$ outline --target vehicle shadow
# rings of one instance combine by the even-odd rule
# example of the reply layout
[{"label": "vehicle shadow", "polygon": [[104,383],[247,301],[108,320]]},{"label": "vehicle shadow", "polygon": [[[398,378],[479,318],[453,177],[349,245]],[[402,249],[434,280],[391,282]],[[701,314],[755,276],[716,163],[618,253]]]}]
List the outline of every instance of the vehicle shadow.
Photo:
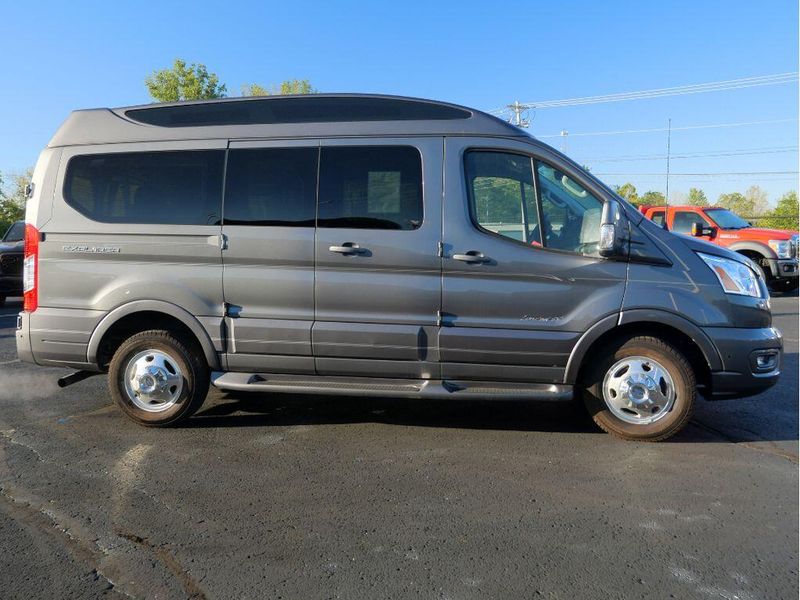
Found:
[{"label": "vehicle shadow", "polygon": [[[182,426],[190,428],[269,427],[308,425],[375,423],[400,426],[531,432],[549,432],[587,434],[603,433],[591,420],[580,402],[564,403],[513,401],[448,400],[426,400],[287,394],[268,394],[253,392],[216,392],[212,393],[205,408]],[[784,362],[785,378],[774,388],[756,397],[736,400],[710,401],[698,398],[694,416],[689,425],[670,441],[680,443],[783,441],[796,441],[798,437],[797,384],[798,354],[786,354]]]}]

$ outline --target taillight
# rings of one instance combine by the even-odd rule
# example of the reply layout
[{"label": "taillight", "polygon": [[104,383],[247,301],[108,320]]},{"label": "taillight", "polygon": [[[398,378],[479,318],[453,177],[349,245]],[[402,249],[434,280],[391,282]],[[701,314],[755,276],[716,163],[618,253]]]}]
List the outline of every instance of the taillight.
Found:
[{"label": "taillight", "polygon": [[23,292],[23,307],[26,312],[34,312],[38,307],[38,267],[39,245],[39,232],[37,228],[30,224],[26,223],[24,234]]}]

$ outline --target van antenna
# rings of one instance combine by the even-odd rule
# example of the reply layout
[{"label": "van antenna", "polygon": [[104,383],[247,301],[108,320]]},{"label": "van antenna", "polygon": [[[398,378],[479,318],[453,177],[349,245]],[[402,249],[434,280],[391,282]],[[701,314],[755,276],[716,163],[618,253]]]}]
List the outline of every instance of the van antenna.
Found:
[{"label": "van antenna", "polygon": [[668,229],[668,218],[669,196],[670,159],[671,157],[671,117],[668,121],[667,150],[666,161],[666,177],[665,204],[664,202],[665,210],[663,225],[664,229]]}]

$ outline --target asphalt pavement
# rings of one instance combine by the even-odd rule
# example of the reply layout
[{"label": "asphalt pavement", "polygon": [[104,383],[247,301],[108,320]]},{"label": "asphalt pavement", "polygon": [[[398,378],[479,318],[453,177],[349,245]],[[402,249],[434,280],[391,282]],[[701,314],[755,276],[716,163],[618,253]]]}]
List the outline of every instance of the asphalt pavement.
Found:
[{"label": "asphalt pavement", "polygon": [[794,599],[798,598],[798,302],[796,296],[772,298],[776,326],[784,332],[787,349],[780,384],[756,398],[711,403],[700,399],[692,424],[670,441],[658,444],[622,442],[605,435],[570,405],[458,402],[211,393],[202,410],[181,429],[147,430],[127,421],[109,400],[104,375],[59,390],[54,381],[67,371],[34,367],[16,361],[14,330],[18,302],[0,309],[0,598],[88,598],[123,596],[155,598],[412,598],[443,599],[612,598]]}]

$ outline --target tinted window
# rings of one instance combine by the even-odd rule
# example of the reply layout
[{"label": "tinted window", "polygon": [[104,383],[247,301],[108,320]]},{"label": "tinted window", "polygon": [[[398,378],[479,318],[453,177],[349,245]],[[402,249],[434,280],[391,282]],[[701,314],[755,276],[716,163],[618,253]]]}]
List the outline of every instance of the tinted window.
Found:
[{"label": "tinted window", "polygon": [[222,125],[291,123],[419,120],[448,120],[469,118],[472,113],[461,108],[430,102],[391,98],[345,97],[308,95],[303,97],[283,98],[266,98],[142,108],[125,111],[127,117],[148,124],[171,127]]},{"label": "tinted window", "polygon": [[220,223],[224,152],[214,150],[97,154],[77,156],[70,160],[65,181],[64,196],[68,204],[91,219],[112,223],[132,223],[210,225]]},{"label": "tinted window", "polygon": [[473,151],[466,154],[465,166],[471,214],[475,222],[483,229],[525,243],[542,244],[533,181],[532,161],[529,157],[509,153]]},{"label": "tinted window", "polygon": [[651,220],[658,225],[663,227],[665,219],[665,215],[664,211],[659,211],[651,213]]},{"label": "tinted window", "polygon": [[10,226],[3,237],[3,241],[12,242],[23,240],[24,236],[24,227],[25,225],[23,221],[17,221]]},{"label": "tinted window", "polygon": [[271,149],[237,149],[229,151],[224,208],[224,223],[234,225],[260,225],[313,227],[315,218],[316,187],[318,148],[297,148]]},{"label": "tinted window", "polygon": [[597,252],[602,209],[602,202],[562,171],[545,163],[537,162],[537,172],[542,211],[544,246],[584,254],[593,254]]},{"label": "tinted window", "polygon": [[691,234],[693,224],[698,223],[704,226],[709,226],[708,222],[698,213],[687,211],[678,211],[674,214],[673,221],[672,231],[679,233]]},{"label": "tinted window", "polygon": [[422,222],[423,213],[421,158],[417,149],[410,147],[383,146],[361,147],[330,147],[322,149],[320,171],[318,225],[323,227],[408,230],[419,228]]}]

